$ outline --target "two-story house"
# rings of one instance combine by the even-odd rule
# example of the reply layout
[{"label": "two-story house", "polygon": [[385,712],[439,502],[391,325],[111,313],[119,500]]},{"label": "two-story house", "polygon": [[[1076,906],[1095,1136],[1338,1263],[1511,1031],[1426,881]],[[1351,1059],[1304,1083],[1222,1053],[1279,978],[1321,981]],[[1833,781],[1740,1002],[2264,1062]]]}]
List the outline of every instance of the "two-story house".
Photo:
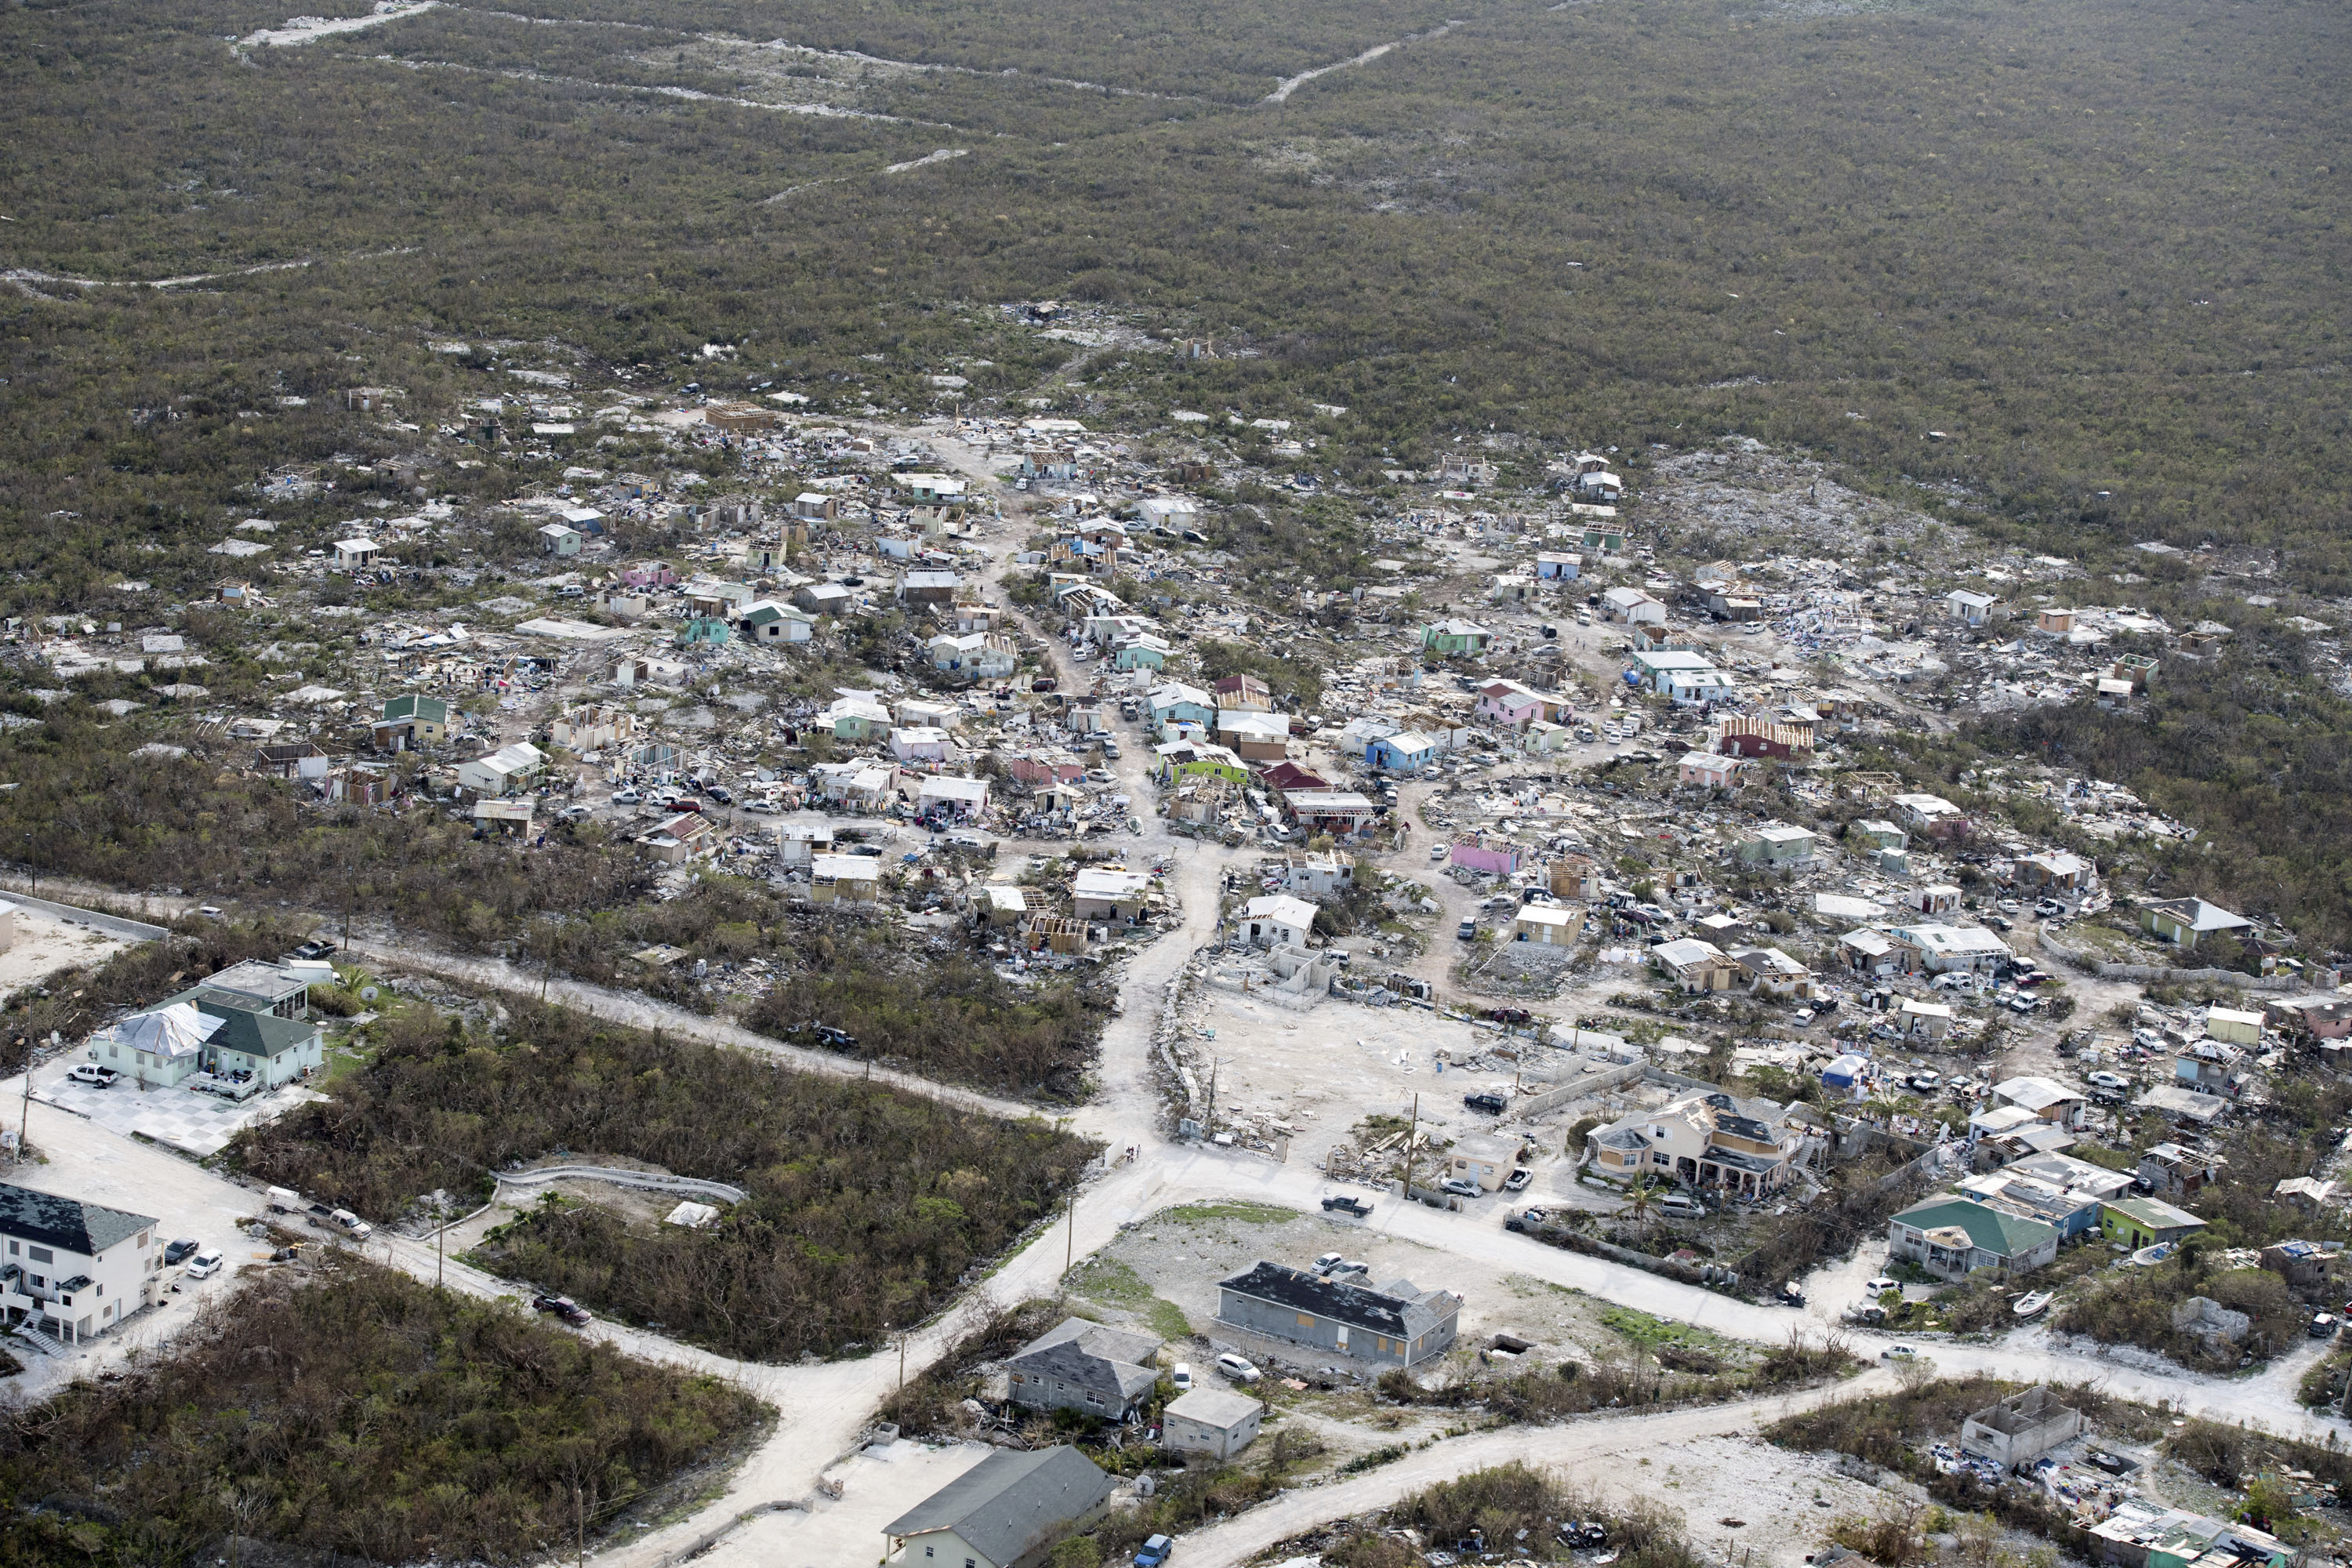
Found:
[{"label": "two-story house", "polygon": [[1763,1099],[1741,1100],[1720,1089],[1693,1090],[1655,1110],[1638,1111],[1587,1135],[1587,1163],[1593,1172],[1608,1179],[1632,1181],[1646,1175],[1688,1186],[1717,1188],[1758,1197],[1784,1188],[1805,1152],[1810,1135],[1786,1107]]},{"label": "two-story house", "polygon": [[64,1342],[76,1343],[103,1333],[156,1299],[163,1242],[153,1218],[12,1184],[0,1184],[0,1304],[13,1322],[29,1321]]}]

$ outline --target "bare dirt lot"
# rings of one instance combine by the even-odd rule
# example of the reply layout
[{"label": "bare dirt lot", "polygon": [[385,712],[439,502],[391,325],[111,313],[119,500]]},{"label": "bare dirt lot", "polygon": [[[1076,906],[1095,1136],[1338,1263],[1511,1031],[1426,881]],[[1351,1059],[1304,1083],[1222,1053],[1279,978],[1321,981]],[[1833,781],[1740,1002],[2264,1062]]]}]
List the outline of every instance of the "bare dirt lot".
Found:
[{"label": "bare dirt lot", "polygon": [[0,955],[0,1000],[68,966],[96,965],[134,944],[130,941],[19,907],[14,918],[15,942]]}]

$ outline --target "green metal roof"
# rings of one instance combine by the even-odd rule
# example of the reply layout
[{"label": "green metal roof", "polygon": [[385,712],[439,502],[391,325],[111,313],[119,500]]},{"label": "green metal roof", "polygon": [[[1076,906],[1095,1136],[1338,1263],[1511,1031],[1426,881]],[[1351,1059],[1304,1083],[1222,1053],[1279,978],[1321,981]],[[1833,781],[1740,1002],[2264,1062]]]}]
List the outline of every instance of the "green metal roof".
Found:
[{"label": "green metal roof", "polygon": [[2200,1218],[2162,1200],[2152,1197],[2128,1197],[2103,1201],[2103,1207],[2121,1214],[2152,1230],[2161,1230],[2189,1227],[2202,1228],[2206,1223]]},{"label": "green metal roof", "polygon": [[404,694],[389,699],[383,705],[383,720],[388,722],[414,721],[446,725],[448,704],[445,700],[415,694]]},{"label": "green metal roof", "polygon": [[2010,1215],[1967,1198],[1947,1197],[1925,1201],[1894,1216],[1899,1222],[1923,1231],[1944,1226],[1958,1226],[1966,1231],[1976,1248],[2011,1258],[2056,1236],[2055,1228],[2034,1219]]}]

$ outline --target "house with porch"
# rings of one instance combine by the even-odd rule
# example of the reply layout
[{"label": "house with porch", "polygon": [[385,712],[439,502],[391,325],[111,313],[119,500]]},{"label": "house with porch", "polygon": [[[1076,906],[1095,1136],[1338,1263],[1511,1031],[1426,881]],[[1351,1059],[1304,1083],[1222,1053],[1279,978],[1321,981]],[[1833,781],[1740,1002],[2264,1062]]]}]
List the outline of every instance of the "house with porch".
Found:
[{"label": "house with porch", "polygon": [[2032,1272],[2053,1261],[2061,1235],[2053,1226],[1969,1198],[1948,1194],[1914,1205],[1889,1220],[1889,1252],[1894,1258],[1913,1263],[1940,1279],[1955,1281],[1980,1269],[1992,1268],[2014,1275]]},{"label": "house with porch", "polygon": [[1645,1177],[1756,1198],[1786,1187],[1806,1153],[1812,1136],[1806,1124],[1791,1116],[1791,1108],[1761,1099],[1744,1100],[1719,1089],[1701,1089],[1682,1094],[1656,1110],[1638,1110],[1586,1135],[1585,1164],[1607,1181],[1630,1182]]}]

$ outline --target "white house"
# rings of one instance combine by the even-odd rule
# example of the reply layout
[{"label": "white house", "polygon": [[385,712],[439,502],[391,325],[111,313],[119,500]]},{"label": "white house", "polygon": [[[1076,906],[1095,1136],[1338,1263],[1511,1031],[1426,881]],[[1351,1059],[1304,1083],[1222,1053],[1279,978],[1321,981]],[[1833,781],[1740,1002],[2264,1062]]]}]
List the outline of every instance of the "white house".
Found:
[{"label": "white house", "polygon": [[809,613],[775,600],[762,599],[747,605],[738,616],[738,629],[747,640],[756,643],[797,643],[810,641],[814,634],[814,619]]},{"label": "white house", "polygon": [[1273,946],[1304,946],[1311,931],[1317,911],[1316,905],[1292,896],[1276,894],[1252,900],[1245,907],[1236,927],[1246,940]]},{"label": "white house", "polygon": [[829,825],[780,824],[776,829],[780,862],[788,867],[808,867],[815,855],[833,853],[834,831]]},{"label": "white house", "polygon": [[40,1329],[70,1344],[105,1333],[131,1313],[153,1303],[160,1285],[163,1240],[153,1218],[12,1184],[0,1184],[0,1304],[13,1321],[33,1321]]},{"label": "white house", "polygon": [[517,742],[482,757],[458,765],[456,780],[460,787],[479,795],[503,795],[526,786],[548,761],[545,753],[528,742]]},{"label": "white house", "polygon": [[352,570],[372,566],[381,553],[381,545],[362,536],[356,536],[335,542],[332,547],[334,566],[339,569]]},{"label": "white house", "polygon": [[1607,619],[1631,625],[1661,624],[1666,618],[1665,605],[1643,590],[1621,585],[1607,590],[1602,596],[1602,611]]},{"label": "white house", "polygon": [[536,531],[544,553],[568,557],[577,555],[583,547],[583,537],[580,531],[564,522],[549,522]]},{"label": "white house", "polygon": [[1955,591],[1948,595],[1948,605],[1951,616],[1968,625],[1978,626],[1984,624],[1990,609],[1997,601],[1993,595],[1963,589]]},{"label": "white house", "polygon": [[895,727],[889,733],[888,745],[892,755],[900,762],[940,762],[945,760],[949,742],[946,731],[927,727]]},{"label": "white house", "polygon": [[986,811],[990,785],[985,779],[940,776],[924,780],[918,790],[918,811],[927,816],[936,813],[968,820]]}]

